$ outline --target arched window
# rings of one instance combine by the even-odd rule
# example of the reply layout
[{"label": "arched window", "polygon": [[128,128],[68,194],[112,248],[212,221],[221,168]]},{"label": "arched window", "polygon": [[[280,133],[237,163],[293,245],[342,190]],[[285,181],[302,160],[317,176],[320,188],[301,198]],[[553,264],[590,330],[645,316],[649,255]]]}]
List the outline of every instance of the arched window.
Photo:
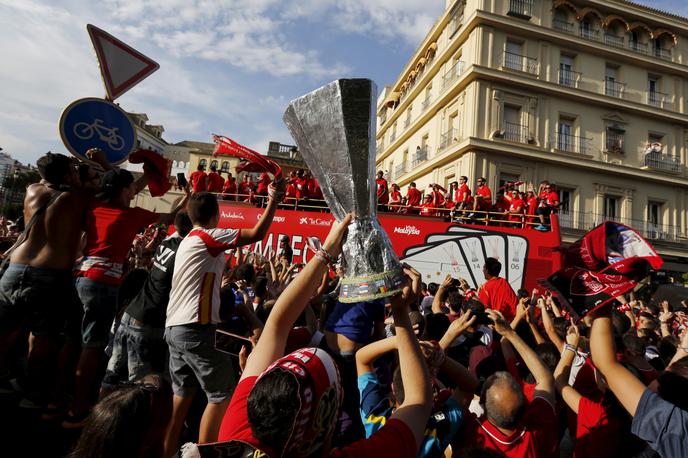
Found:
[{"label": "arched window", "polygon": [[222,162],[221,171],[224,172],[229,172],[229,161],[224,161]]},{"label": "arched window", "polygon": [[199,165],[200,165],[204,167],[208,166],[207,165],[207,161],[206,159],[202,159],[199,161]]},{"label": "arched window", "polygon": [[218,164],[218,161],[217,160],[213,160],[211,163],[211,168],[217,168]]}]

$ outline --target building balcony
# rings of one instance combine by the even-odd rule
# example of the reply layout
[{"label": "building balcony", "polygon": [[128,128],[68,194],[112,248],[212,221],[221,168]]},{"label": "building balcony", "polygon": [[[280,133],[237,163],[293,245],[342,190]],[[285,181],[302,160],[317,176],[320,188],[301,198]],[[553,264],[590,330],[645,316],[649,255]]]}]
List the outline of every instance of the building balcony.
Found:
[{"label": "building balcony", "polygon": [[393,176],[397,179],[401,176],[407,172],[407,170],[406,163],[403,163],[396,166],[395,167]]},{"label": "building balcony", "polygon": [[593,41],[600,41],[600,32],[597,30],[585,29],[581,28],[579,34],[582,38]]},{"label": "building balcony", "polygon": [[453,128],[441,134],[439,147],[438,150],[443,150],[447,148],[453,144],[459,142],[458,135],[458,129]]},{"label": "building balcony", "polygon": [[644,166],[650,169],[673,173],[682,173],[684,167],[681,162],[680,158],[656,152],[646,153],[644,157]]},{"label": "building balcony", "polygon": [[404,120],[403,125],[403,129],[407,129],[410,125],[411,123],[411,119],[412,118],[408,117]]},{"label": "building balcony", "polygon": [[555,150],[572,153],[588,155],[592,153],[592,146],[591,148],[592,139],[578,136],[570,135],[563,132],[555,132],[550,140]]},{"label": "building balcony", "polygon": [[655,91],[648,91],[646,100],[647,104],[660,108],[664,109],[671,108],[672,104],[671,101],[671,97],[667,94],[661,92]]},{"label": "building balcony", "polygon": [[556,19],[554,19],[553,22],[553,28],[556,30],[571,34],[574,33],[575,25],[574,23],[569,22]]},{"label": "building balcony", "polygon": [[680,243],[686,240],[681,235],[680,227],[650,222],[646,221],[648,220],[623,218],[586,212],[562,211],[557,214],[559,226],[563,232],[576,233],[579,231],[584,232],[588,231],[605,221],[613,221],[622,223],[628,225],[640,233],[649,240],[676,243]]},{"label": "building balcony", "polygon": [[671,49],[659,48],[654,48],[653,53],[654,56],[662,59],[671,61],[673,60],[672,53]]},{"label": "building balcony", "polygon": [[605,44],[606,44],[617,47],[622,48],[624,47],[624,37],[620,37],[612,34],[607,33],[604,37]]},{"label": "building balcony", "polygon": [[505,68],[518,71],[535,75],[539,75],[539,65],[537,59],[509,52],[503,52],[502,65]]},{"label": "building balcony", "polygon": [[422,112],[425,112],[430,106],[432,102],[432,101],[430,97],[426,97],[426,99],[422,102],[421,107]]},{"label": "building balcony", "polygon": [[558,80],[558,84],[569,87],[577,88],[580,86],[580,82],[582,78],[582,73],[570,70],[560,69],[559,74]]},{"label": "building balcony", "polygon": [[613,153],[624,153],[624,140],[625,136],[623,133],[611,131],[608,130],[606,133],[605,146],[605,151]]},{"label": "building balcony", "polygon": [[396,131],[392,131],[390,134],[390,144],[395,141],[396,137]]},{"label": "building balcony", "polygon": [[529,130],[527,126],[505,121],[503,125],[503,139],[508,141],[527,144],[530,138]]},{"label": "building balcony", "polygon": [[416,167],[427,160],[428,156],[428,151],[427,147],[425,147],[415,152],[412,157],[412,168]]},{"label": "building balcony", "polygon": [[460,77],[463,71],[463,61],[459,60],[459,61],[455,62],[442,78],[442,88],[443,90],[447,88]]},{"label": "building balcony", "polygon": [[533,6],[533,0],[509,0],[509,9],[507,15],[529,20],[531,18],[531,14]]},{"label": "building balcony", "polygon": [[450,39],[462,26],[464,22],[464,17],[463,12],[462,12],[452,17],[452,18],[448,26],[448,31]]},{"label": "building balcony", "polygon": [[628,43],[628,48],[635,52],[643,54],[648,54],[648,44],[646,43],[631,42]]},{"label": "building balcony", "polygon": [[386,121],[387,120],[386,109],[385,109],[382,115],[379,116],[379,124],[382,126]]},{"label": "building balcony", "polygon": [[384,149],[384,143],[383,141],[379,141],[378,143],[377,141],[376,148],[377,154],[381,154]]},{"label": "building balcony", "polygon": [[626,84],[612,80],[608,79],[605,82],[605,95],[618,98],[623,98]]}]

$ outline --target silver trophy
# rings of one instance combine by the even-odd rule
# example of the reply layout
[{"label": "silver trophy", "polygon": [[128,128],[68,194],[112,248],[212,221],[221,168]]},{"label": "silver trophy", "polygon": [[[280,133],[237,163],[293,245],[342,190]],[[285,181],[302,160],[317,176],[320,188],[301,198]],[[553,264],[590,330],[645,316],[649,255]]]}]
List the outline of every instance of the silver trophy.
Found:
[{"label": "silver trophy", "polygon": [[349,212],[353,212],[355,216],[343,246],[343,265],[345,272],[339,296],[340,302],[362,302],[390,296],[398,293],[403,282],[402,268],[389,239],[376,218],[376,188],[374,183],[375,161],[375,110],[376,88],[374,83],[367,79],[339,79],[291,102],[283,118],[299,148],[302,156],[320,185],[326,202],[337,221],[341,221]]}]

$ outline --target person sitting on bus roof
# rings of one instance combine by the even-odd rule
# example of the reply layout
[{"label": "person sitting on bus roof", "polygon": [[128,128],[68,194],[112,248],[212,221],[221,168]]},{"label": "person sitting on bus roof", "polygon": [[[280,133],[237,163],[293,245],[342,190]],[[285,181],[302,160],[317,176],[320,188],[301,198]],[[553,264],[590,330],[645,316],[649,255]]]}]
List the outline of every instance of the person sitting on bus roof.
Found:
[{"label": "person sitting on bus roof", "polygon": [[422,194],[416,187],[415,182],[411,182],[407,191],[406,200],[407,207],[406,212],[410,214],[417,214],[421,202]]},{"label": "person sitting on bus roof", "polygon": [[420,205],[420,215],[423,216],[433,216],[436,214],[435,213],[432,196],[430,195],[426,195],[424,199],[424,201],[422,205]]},{"label": "person sitting on bus roof", "polygon": [[457,209],[462,210],[471,208],[472,200],[471,191],[467,184],[468,178],[465,176],[461,176],[459,179],[459,183],[458,187],[455,192],[453,198],[456,204]]},{"label": "person sitting on bus roof", "polygon": [[446,193],[446,189],[436,183],[431,185],[432,190],[430,193],[432,200],[433,206],[436,208],[440,208],[444,206],[444,200],[445,202],[444,194]]},{"label": "person sitting on bus roof", "polygon": [[391,191],[389,194],[389,212],[397,212],[400,210],[400,206],[402,201],[402,197],[399,186],[395,182],[391,186]]},{"label": "person sitting on bus roof", "polygon": [[376,190],[377,200],[378,204],[384,205],[388,203],[389,199],[389,195],[388,184],[387,180],[384,178],[384,171],[378,171],[376,181]]},{"label": "person sitting on bus roof", "polygon": [[557,212],[559,205],[559,197],[554,185],[549,183],[544,186],[538,208],[536,212],[540,220],[540,225],[535,227],[536,230],[545,231],[550,229],[544,224],[549,221],[549,214]]},{"label": "person sitting on bus roof", "polygon": [[483,176],[477,180],[478,186],[474,198],[474,202],[473,211],[479,211],[486,212],[491,210],[492,204],[492,196],[491,191],[487,185],[486,180]]}]

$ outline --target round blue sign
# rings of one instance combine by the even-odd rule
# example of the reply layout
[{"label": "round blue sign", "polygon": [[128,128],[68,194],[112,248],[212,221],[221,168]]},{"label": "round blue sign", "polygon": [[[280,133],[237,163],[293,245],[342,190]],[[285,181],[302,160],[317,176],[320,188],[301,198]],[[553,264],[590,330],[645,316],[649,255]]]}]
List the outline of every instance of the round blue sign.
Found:
[{"label": "round blue sign", "polygon": [[73,102],[63,111],[59,125],[61,138],[69,151],[76,156],[82,159],[86,159],[86,151],[92,148],[99,148],[103,150],[109,163],[115,165],[125,161],[136,145],[136,131],[131,121],[123,110],[112,102],[97,98],[84,98]]}]

